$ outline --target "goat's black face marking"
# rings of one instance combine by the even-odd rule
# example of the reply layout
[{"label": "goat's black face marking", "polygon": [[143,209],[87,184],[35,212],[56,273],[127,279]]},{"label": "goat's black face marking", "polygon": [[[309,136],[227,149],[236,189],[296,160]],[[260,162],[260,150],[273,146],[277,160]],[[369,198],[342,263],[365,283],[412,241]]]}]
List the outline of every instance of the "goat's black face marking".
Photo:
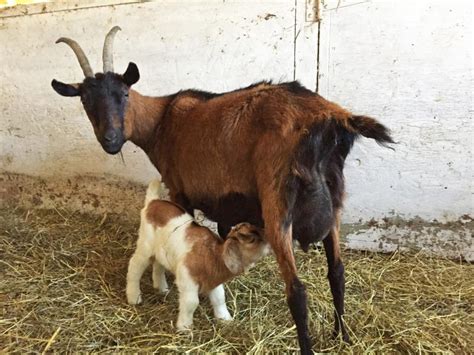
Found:
[{"label": "goat's black face marking", "polygon": [[67,84],[54,80],[51,83],[54,90],[59,94],[63,96],[80,96],[84,108],[90,120],[97,138],[99,142],[105,151],[110,154],[115,154],[119,153],[127,138],[124,133],[125,125],[125,115],[129,97],[129,88],[138,81],[140,77],[138,68],[135,63],[130,62],[125,73],[121,75],[110,72],[104,74],[100,73],[96,74],[95,77],[86,77],[82,84]]},{"label": "goat's black face marking", "polygon": [[81,101],[88,116],[94,128],[94,131],[99,142],[107,153],[112,154],[119,153],[125,141],[124,128],[125,113],[128,101],[128,96],[129,86],[125,84],[120,75],[109,73],[103,74],[97,74],[95,78],[86,78],[80,87],[80,93]]}]

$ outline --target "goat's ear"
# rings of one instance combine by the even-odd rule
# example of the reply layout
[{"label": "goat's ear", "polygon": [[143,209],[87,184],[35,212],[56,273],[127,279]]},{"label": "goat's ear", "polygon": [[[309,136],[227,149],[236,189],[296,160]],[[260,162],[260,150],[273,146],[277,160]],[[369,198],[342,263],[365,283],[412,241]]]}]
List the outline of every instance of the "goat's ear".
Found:
[{"label": "goat's ear", "polygon": [[51,85],[56,92],[61,95],[64,96],[70,97],[79,96],[80,94],[79,84],[66,84],[53,79],[51,83]]},{"label": "goat's ear", "polygon": [[129,87],[136,83],[139,80],[140,76],[138,68],[136,64],[132,62],[129,62],[128,66],[124,74],[123,75],[123,79],[124,81]]},{"label": "goat's ear", "polygon": [[223,256],[223,260],[227,268],[230,270],[232,274],[236,275],[242,273],[244,270],[242,263],[242,255],[237,241],[233,239],[229,239],[225,242],[224,247]]}]

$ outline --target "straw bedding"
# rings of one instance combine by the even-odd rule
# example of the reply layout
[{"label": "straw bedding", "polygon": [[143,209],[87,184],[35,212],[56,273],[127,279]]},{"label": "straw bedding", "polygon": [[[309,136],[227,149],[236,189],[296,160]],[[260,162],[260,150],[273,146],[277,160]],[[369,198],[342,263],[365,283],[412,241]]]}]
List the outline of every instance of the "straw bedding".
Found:
[{"label": "straw bedding", "polygon": [[[29,210],[0,208],[0,352],[83,351],[100,352],[173,351],[251,353],[292,351],[297,349],[296,333],[287,308],[281,281],[273,257],[268,257],[248,273],[226,284],[227,304],[236,321],[230,323],[214,323],[209,302],[203,299],[195,314],[194,331],[190,334],[177,334],[173,327],[178,311],[176,286],[166,296],[158,295],[151,286],[150,272],[145,273],[143,280],[144,305],[135,307],[127,305],[124,292],[127,263],[133,251],[139,220],[124,220],[118,215],[88,215],[60,210]],[[422,352],[439,352],[468,353],[474,349],[474,280],[473,265],[415,254],[392,254],[388,255],[347,251],[343,253],[346,266],[346,319],[354,344],[349,345],[331,339],[333,305],[327,281],[324,253],[314,248],[307,255],[297,250],[296,255],[301,277],[307,287],[310,309],[310,331],[314,338],[314,351],[351,353]]]}]

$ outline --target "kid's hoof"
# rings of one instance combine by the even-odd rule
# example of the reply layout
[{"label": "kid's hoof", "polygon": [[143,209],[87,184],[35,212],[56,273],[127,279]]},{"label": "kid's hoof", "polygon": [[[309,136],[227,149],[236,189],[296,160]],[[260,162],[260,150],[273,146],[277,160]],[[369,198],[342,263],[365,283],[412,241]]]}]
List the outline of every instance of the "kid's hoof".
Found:
[{"label": "kid's hoof", "polygon": [[128,304],[133,305],[138,305],[142,303],[143,302],[141,294],[137,294],[139,295],[133,295],[127,296],[127,298]]}]

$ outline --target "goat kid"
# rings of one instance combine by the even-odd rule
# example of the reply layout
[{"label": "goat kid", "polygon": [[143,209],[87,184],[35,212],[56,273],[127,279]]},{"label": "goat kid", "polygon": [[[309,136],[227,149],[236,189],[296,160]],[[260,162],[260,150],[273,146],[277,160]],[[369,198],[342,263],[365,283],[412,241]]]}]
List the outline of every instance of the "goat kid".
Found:
[{"label": "goat kid", "polygon": [[160,182],[156,180],[150,183],[146,194],[145,205],[141,212],[141,221],[136,250],[129,263],[126,292],[129,305],[142,303],[140,280],[144,271],[151,262],[153,266],[153,286],[161,292],[168,292],[168,286],[165,276],[165,269],[172,272],[176,277],[176,282],[179,292],[179,314],[176,326],[178,330],[185,330],[191,327],[193,320],[193,314],[199,303],[198,293],[208,294],[216,319],[233,320],[225,304],[225,296],[223,283],[242,273],[252,266],[269,251],[269,245],[264,241],[262,230],[247,223],[240,223],[231,230],[224,241],[208,229],[195,223],[193,217],[187,213],[179,206],[169,201],[159,200]]}]

